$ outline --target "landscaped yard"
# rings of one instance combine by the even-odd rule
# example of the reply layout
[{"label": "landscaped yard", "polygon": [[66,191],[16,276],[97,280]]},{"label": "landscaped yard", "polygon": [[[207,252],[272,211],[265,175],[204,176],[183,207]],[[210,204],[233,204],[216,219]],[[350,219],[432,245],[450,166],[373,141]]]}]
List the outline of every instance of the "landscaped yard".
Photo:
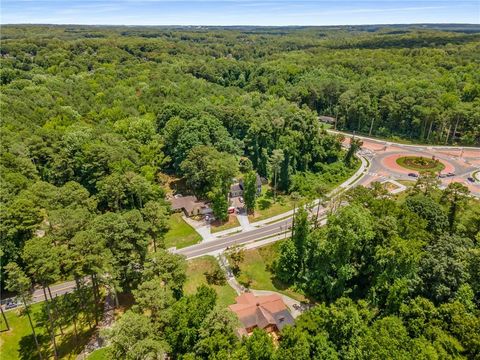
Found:
[{"label": "landscaped yard", "polygon": [[170,218],[168,222],[170,229],[165,236],[165,245],[167,249],[171,247],[182,248],[188,246],[193,245],[201,241],[201,236],[188,224],[182,219],[182,213],[175,213],[170,216]]},{"label": "landscaped yard", "polygon": [[187,275],[187,280],[184,286],[184,290],[185,294],[192,294],[196,292],[197,287],[203,284],[213,287],[216,291],[218,296],[217,302],[220,306],[225,307],[235,302],[236,292],[226,283],[223,285],[209,285],[204,272],[210,271],[213,269],[217,260],[211,256],[205,256],[200,258],[191,260],[188,262]]},{"label": "landscaped yard", "polygon": [[245,259],[240,265],[240,272],[237,277],[237,280],[243,285],[250,288],[258,290],[268,290],[275,291],[282,293],[299,301],[306,301],[307,299],[301,294],[290,288],[276,279],[271,269],[273,262],[277,256],[281,241],[267,246],[255,249],[245,251]]},{"label": "landscaped yard", "polygon": [[446,166],[438,160],[435,160],[424,157],[412,156],[404,156],[406,157],[401,157],[396,160],[397,164],[405,168],[410,170],[414,170],[420,172],[430,171],[431,172],[438,172],[442,171]]},{"label": "landscaped yard", "polygon": [[[10,326],[10,330],[0,332],[0,359],[13,360],[22,359],[22,360],[39,359],[38,354],[36,351],[34,340],[27,316],[22,307],[5,313]],[[86,326],[79,330],[79,338],[78,344],[75,344],[75,339],[73,335],[74,330],[72,325],[63,329],[65,336],[57,336],[56,340],[60,359],[75,359],[77,355],[83,348],[93,332]],[[30,313],[35,326],[37,337],[41,345],[43,354],[45,360],[47,352],[52,353],[50,342],[50,338],[44,329],[40,320],[43,303],[38,303],[30,306]],[[3,331],[5,327],[3,319],[0,317],[0,327]]]},{"label": "landscaped yard", "polygon": [[241,226],[240,225],[236,216],[230,213],[228,221],[221,223],[217,221],[211,223],[211,233],[214,233],[218,232],[237,227]]}]

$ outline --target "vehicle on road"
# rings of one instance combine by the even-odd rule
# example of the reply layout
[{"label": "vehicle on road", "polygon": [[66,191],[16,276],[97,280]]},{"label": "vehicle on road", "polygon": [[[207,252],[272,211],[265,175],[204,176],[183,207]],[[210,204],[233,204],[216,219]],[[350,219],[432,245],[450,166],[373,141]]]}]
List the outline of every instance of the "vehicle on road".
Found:
[{"label": "vehicle on road", "polygon": [[239,197],[240,204],[241,203],[245,202],[244,201],[243,197]]},{"label": "vehicle on road", "polygon": [[14,302],[7,302],[5,306],[6,311],[7,310],[15,308],[19,305],[18,304]]},{"label": "vehicle on road", "polygon": [[418,177],[418,174],[414,173],[409,173],[408,176],[416,178]]},{"label": "vehicle on road", "polygon": [[451,177],[455,176],[455,173],[451,172],[450,172],[446,174],[447,177]]},{"label": "vehicle on road", "polygon": [[472,183],[475,183],[475,179],[472,177],[468,177],[467,180]]}]

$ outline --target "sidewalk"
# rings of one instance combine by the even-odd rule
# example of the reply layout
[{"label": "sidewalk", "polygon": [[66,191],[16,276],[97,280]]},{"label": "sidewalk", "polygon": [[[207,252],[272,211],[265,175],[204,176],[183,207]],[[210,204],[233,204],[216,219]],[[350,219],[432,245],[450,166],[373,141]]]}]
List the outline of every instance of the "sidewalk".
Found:
[{"label": "sidewalk", "polygon": [[[203,225],[199,222],[185,217],[182,218],[195,229],[202,237],[202,242],[206,242],[218,239],[231,234],[241,232],[246,232],[278,221],[293,216],[294,212],[293,209],[288,211],[257,222],[250,223],[246,214],[236,214],[237,218],[241,226],[236,227],[212,234],[209,225]],[[370,163],[364,156],[358,155],[361,161],[361,166],[352,176],[329,193],[328,192],[327,197],[331,197],[339,193],[349,189],[357,184],[363,177],[367,173]],[[320,201],[320,199],[315,199],[312,204],[317,205]]]}]

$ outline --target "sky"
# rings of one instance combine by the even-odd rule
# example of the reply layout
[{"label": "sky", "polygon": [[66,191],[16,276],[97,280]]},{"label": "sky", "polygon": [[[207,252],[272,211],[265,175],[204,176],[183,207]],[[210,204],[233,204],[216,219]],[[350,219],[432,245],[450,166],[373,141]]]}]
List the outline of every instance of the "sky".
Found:
[{"label": "sky", "polygon": [[379,0],[373,1],[351,0],[213,0],[41,0],[0,0],[0,24],[25,23],[67,24],[130,25],[256,25],[273,26],[296,25],[339,25],[429,23],[480,23],[480,0],[425,0],[421,1],[397,0]]}]

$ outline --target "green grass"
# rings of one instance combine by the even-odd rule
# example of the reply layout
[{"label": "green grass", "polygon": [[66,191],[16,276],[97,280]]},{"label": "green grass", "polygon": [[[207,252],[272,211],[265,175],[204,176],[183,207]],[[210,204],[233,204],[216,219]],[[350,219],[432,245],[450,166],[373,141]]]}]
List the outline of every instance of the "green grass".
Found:
[{"label": "green grass", "polygon": [[407,186],[408,187],[414,186],[416,182],[417,181],[407,180],[395,180],[398,182],[403,185]]},{"label": "green grass", "polygon": [[170,229],[165,236],[165,244],[166,248],[174,247],[174,245],[177,249],[196,244],[201,241],[201,236],[188,224],[182,219],[181,213],[176,213],[171,215],[168,222]]},{"label": "green grass", "polygon": [[245,251],[245,259],[240,265],[240,272],[237,278],[240,283],[250,288],[258,290],[269,290],[279,292],[299,301],[307,301],[305,296],[295,291],[290,287],[277,280],[272,271],[272,264],[278,254],[279,248],[281,242],[277,242],[260,248]]},{"label": "green grass", "polygon": [[229,220],[226,222],[220,225],[215,225],[213,222],[211,225],[211,233],[215,233],[218,232],[237,227],[241,226],[240,225],[236,216],[229,216]]},{"label": "green grass", "polygon": [[424,172],[428,171],[436,173],[442,171],[445,167],[445,165],[439,161],[423,157],[409,156],[404,156],[406,157],[401,157],[396,160],[397,164],[407,169],[416,171],[420,172]]},{"label": "green grass", "polygon": [[108,359],[107,356],[108,347],[106,347],[97,350],[93,352],[88,356],[87,360],[106,360]]},{"label": "green grass", "polygon": [[187,276],[187,280],[184,286],[184,291],[187,295],[195,293],[197,288],[202,284],[210,286],[217,292],[218,297],[217,302],[220,306],[225,307],[235,302],[236,292],[226,283],[223,285],[209,285],[204,274],[207,271],[211,270],[217,260],[211,256],[205,256],[200,258],[195,259],[188,261]]},{"label": "green grass", "polygon": [[[0,333],[0,359],[16,360],[20,359],[24,360],[39,359],[36,349],[28,318],[22,307],[5,313],[10,327],[10,331],[4,331]],[[75,359],[77,355],[83,348],[92,334],[92,332],[87,325],[81,326],[80,322],[77,324],[79,333],[79,341],[77,345],[73,333],[73,325],[64,328],[64,336],[61,335],[57,326],[56,331],[56,339],[59,356],[60,359]],[[53,352],[50,341],[50,337],[44,328],[41,317],[43,303],[38,303],[30,306],[30,312],[37,336],[45,359],[48,352],[53,359]],[[2,330],[6,328],[2,317],[0,321]]]},{"label": "green grass", "polygon": [[[6,312],[5,314],[10,327],[10,331],[4,331],[0,333],[1,355],[1,359],[9,359],[13,360],[22,358],[23,354],[29,351],[34,352],[36,357],[38,357],[34,348],[33,336],[31,334],[31,329],[29,324],[27,315],[22,312],[21,309],[16,309]],[[31,315],[35,325],[38,337],[44,337],[44,332],[39,327],[35,319],[41,313],[41,304],[33,304],[30,308]],[[3,318],[0,321],[2,330],[5,329],[5,324]]]},{"label": "green grass", "polygon": [[277,194],[275,201],[274,202],[273,189],[268,185],[262,185],[262,191],[261,195],[257,198],[256,205],[255,214],[249,215],[249,220],[252,222],[263,220],[283,213],[293,209],[293,202],[288,195]]}]

